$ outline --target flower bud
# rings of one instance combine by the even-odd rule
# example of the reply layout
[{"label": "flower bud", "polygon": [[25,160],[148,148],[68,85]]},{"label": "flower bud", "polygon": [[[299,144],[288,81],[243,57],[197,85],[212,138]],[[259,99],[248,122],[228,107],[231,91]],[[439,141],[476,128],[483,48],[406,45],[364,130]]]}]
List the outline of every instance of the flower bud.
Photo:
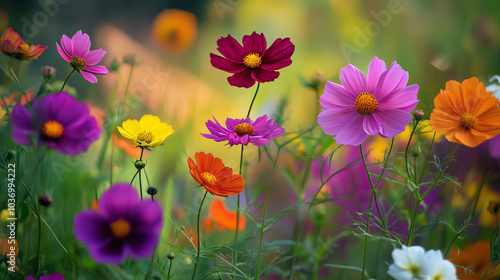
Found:
[{"label": "flower bud", "polygon": [[167,254],[167,258],[170,260],[173,260],[175,257],[174,253],[170,252]]},{"label": "flower bud", "polygon": [[154,187],[150,187],[147,189],[147,193],[152,196],[156,195],[158,192],[156,188]]},{"label": "flower bud", "polygon": [[500,207],[500,201],[489,200],[488,207],[487,206],[487,211],[491,214],[495,216],[498,214]]},{"label": "flower bud", "polygon": [[414,116],[416,120],[422,120],[424,118],[425,114],[423,111],[424,110],[418,110],[414,112]]},{"label": "flower bud", "polygon": [[412,152],[411,150],[411,154],[413,157],[417,157],[420,156],[422,152],[420,147],[420,143],[418,141],[413,147]]},{"label": "flower bud", "polygon": [[40,205],[45,206],[43,207],[48,207],[52,202],[52,198],[47,194],[43,194],[39,197],[39,201]]},{"label": "flower bud", "polygon": [[144,161],[140,160],[136,160],[134,164],[137,169],[139,170],[144,168],[146,164],[145,163]]},{"label": "flower bud", "polygon": [[117,58],[113,59],[109,68],[109,72],[118,72],[120,65],[120,63]]},{"label": "flower bud", "polygon": [[54,77],[56,73],[56,69],[54,67],[50,66],[44,66],[43,68],[42,66],[42,71],[41,71],[43,76],[44,76],[46,80],[49,80]]},{"label": "flower bud", "polygon": [[134,66],[138,64],[138,62],[134,54],[129,54],[125,55],[123,59],[123,63],[127,64],[133,67]]},{"label": "flower bud", "polygon": [[310,81],[311,85],[316,88],[320,87],[318,86],[322,86],[326,83],[326,79],[322,70],[316,70],[316,71]]},{"label": "flower bud", "polygon": [[9,150],[4,153],[4,156],[7,161],[11,161],[16,157],[16,153],[15,150]]}]

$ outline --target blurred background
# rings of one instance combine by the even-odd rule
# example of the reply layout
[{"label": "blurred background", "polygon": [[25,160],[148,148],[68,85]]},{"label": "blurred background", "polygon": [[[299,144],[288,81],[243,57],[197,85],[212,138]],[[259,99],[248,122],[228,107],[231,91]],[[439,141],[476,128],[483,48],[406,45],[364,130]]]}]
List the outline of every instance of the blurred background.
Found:
[{"label": "blurred background", "polygon": [[[145,114],[155,114],[172,126],[176,132],[149,157],[148,170],[161,189],[169,185],[176,185],[173,196],[176,203],[192,212],[200,198],[191,194],[195,184],[190,180],[186,160],[198,151],[212,152],[236,171],[239,166],[239,148],[231,148],[205,138],[199,133],[207,133],[205,122],[209,119],[244,118],[255,89],[235,88],[226,83],[229,74],[211,67],[209,53],[217,53],[217,40],[230,34],[238,41],[255,31],[265,35],[269,47],[275,39],[289,37],[296,47],[290,66],[280,70],[280,77],[273,82],[262,84],[251,117],[255,118],[263,114],[279,116],[287,134],[303,130],[316,122],[319,95],[304,84],[331,81],[339,83],[339,71],[350,62],[365,73],[372,58],[377,56],[388,64],[396,60],[409,74],[409,84],[418,84],[420,102],[416,109],[422,109],[428,117],[433,108],[433,100],[448,80],[462,80],[475,76],[486,84],[493,75],[500,74],[500,10],[496,1],[445,0],[441,1],[397,0],[348,1],[334,0],[203,0],[152,1],[46,0],[34,1],[19,0],[0,2],[0,32],[11,26],[27,43],[47,46],[45,52],[36,60],[29,63],[17,62],[14,66],[23,85],[36,93],[41,83],[40,68],[46,64],[57,68],[55,80],[64,81],[71,69],[58,53],[56,47],[63,34],[71,37],[79,30],[90,35],[93,49],[101,48],[107,51],[101,64],[112,70],[108,76],[98,76],[97,84],[90,84],[79,75],[72,75],[66,89],[77,93],[77,99],[91,103],[103,124],[113,122],[107,114],[119,107],[125,119],[138,119]],[[92,182],[104,188],[109,185],[109,172],[114,175],[113,181],[128,181],[133,173],[134,149],[118,141],[120,137],[112,136],[116,148],[112,161],[108,150],[103,169],[94,167],[95,157],[103,144],[101,139],[93,148],[81,161],[72,163],[76,167],[85,163],[92,167],[88,174],[78,174],[79,180],[69,180],[70,171],[57,179],[83,186]],[[252,165],[260,155],[256,147],[248,147],[244,154],[250,168],[247,172],[250,183],[254,174],[262,174],[264,168]],[[70,197],[89,207],[93,190],[81,197],[67,186],[61,195],[48,186],[42,186],[55,196]],[[276,182],[271,195],[282,199],[282,191],[287,187],[285,179]],[[123,95],[129,79],[128,91],[132,101],[124,105],[117,102]],[[277,201],[270,209],[277,211],[290,203]],[[0,87],[0,95],[6,96],[12,92],[12,87]],[[60,162],[68,162],[65,157],[59,155]],[[458,205],[464,201],[456,198],[453,202]],[[298,200],[292,193],[290,201]],[[71,225],[71,215],[65,219]],[[79,207],[69,212],[77,212]]]}]

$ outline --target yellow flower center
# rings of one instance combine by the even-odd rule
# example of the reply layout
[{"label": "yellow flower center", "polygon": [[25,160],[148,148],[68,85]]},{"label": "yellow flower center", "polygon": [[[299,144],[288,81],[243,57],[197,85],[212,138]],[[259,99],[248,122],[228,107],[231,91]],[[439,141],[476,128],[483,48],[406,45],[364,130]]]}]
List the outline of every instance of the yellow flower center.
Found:
[{"label": "yellow flower center", "polygon": [[62,124],[57,121],[53,120],[48,120],[50,121],[45,122],[43,126],[42,131],[43,135],[49,138],[57,139],[61,137],[64,131],[64,128]]},{"label": "yellow flower center", "polygon": [[72,58],[71,64],[74,68],[79,70],[83,69],[86,65],[86,64],[85,60],[78,56],[76,56]]},{"label": "yellow flower center", "polygon": [[208,172],[203,172],[201,175],[201,179],[204,184],[209,186],[215,183],[216,181],[216,177],[210,173]]},{"label": "yellow flower center", "polygon": [[442,280],[443,279],[441,274],[436,274],[433,278],[433,280]]},{"label": "yellow flower center", "polygon": [[420,272],[420,267],[414,264],[413,263],[410,267],[410,272],[411,272],[413,276],[417,276]]},{"label": "yellow flower center", "polygon": [[369,115],[376,111],[376,110],[378,106],[378,102],[375,97],[371,94],[367,92],[361,92],[363,93],[359,94],[355,102],[355,108],[358,113],[364,115]]},{"label": "yellow flower center", "polygon": [[130,234],[131,230],[131,226],[129,222],[127,220],[123,219],[118,219],[110,224],[110,227],[113,234],[116,238],[124,238],[128,236]]},{"label": "yellow flower center", "polygon": [[149,144],[153,141],[155,137],[151,131],[141,131],[138,135],[137,137],[138,141],[144,142],[148,144]]},{"label": "yellow flower center", "polygon": [[243,63],[246,67],[253,68],[259,67],[262,63],[262,60],[260,55],[256,53],[250,53],[243,58]]},{"label": "yellow flower center", "polygon": [[234,131],[236,132],[238,136],[250,135],[254,132],[254,127],[251,125],[247,123],[240,123],[234,127]]},{"label": "yellow flower center", "polygon": [[467,113],[463,115],[462,116],[460,119],[460,125],[464,128],[469,130],[472,129],[476,126],[477,122],[477,120],[474,114]]}]

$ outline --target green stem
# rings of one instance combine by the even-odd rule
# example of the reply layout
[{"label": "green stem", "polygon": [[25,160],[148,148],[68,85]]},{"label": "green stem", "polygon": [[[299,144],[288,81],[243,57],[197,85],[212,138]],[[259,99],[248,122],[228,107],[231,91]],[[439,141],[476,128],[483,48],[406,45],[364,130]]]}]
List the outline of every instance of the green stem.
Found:
[{"label": "green stem", "polygon": [[489,141],[488,139],[487,145],[485,159],[483,163],[483,170],[482,179],[479,188],[477,192],[473,209],[469,218],[470,219],[467,219],[466,223],[461,230],[457,233],[452,241],[444,253],[444,256],[446,256],[453,245],[454,243],[467,228],[474,217],[475,214],[477,209],[477,206],[481,192],[485,182],[487,173],[487,164],[489,153]]},{"label": "green stem", "polygon": [[38,205],[34,199],[30,191],[21,179],[19,181],[27,193],[31,200],[34,206],[34,207],[38,222],[38,234],[37,239],[38,237],[37,248],[36,258],[35,267],[35,271],[34,275],[38,274],[39,265],[40,261],[40,257],[41,237],[41,214],[40,216]]},{"label": "green stem", "polygon": [[419,185],[423,177],[424,173],[426,169],[425,167],[426,167],[430,157],[433,145],[435,140],[436,132],[435,133],[434,131],[433,136],[429,149],[427,156],[422,169],[418,182]]},{"label": "green stem", "polygon": [[[239,231],[240,211],[240,194],[238,194],[237,197],[237,207],[236,212],[237,210],[235,237],[235,247],[237,250],[238,246],[238,237]],[[244,146],[242,143],[241,148],[240,160],[239,169],[239,175],[242,175],[243,158],[244,152]],[[233,265],[236,266],[237,262],[238,254],[236,250],[233,253]]]},{"label": "green stem", "polygon": [[60,90],[60,92],[62,92],[66,84],[70,77],[74,72],[76,70],[74,67],[67,77],[64,82]]},{"label": "green stem", "polygon": [[[411,143],[412,138],[417,127],[419,122],[419,120],[416,120],[415,125],[414,125],[408,141],[405,152],[405,163],[406,171],[410,179],[412,178],[410,171],[410,164],[408,159],[408,155],[409,147]],[[418,175],[414,174],[415,177]],[[416,178],[415,179],[416,181]]]},{"label": "green stem", "polygon": [[145,280],[148,280],[149,279],[151,274],[152,266],[154,259],[154,255],[156,251],[156,249],[155,249],[152,254],[148,270]]},{"label": "green stem", "polygon": [[10,111],[4,97],[2,97],[2,100],[5,105],[5,109],[8,116],[10,116]]},{"label": "green stem", "polygon": [[[265,219],[267,210],[268,200],[270,188],[270,182],[267,186],[264,208],[262,220],[260,228],[260,236],[258,254],[256,266],[256,279],[259,279],[260,260],[261,254],[261,250],[263,238],[265,223]],[[274,172],[274,166],[276,165],[273,165],[273,170],[271,174],[275,173]]]},{"label": "green stem", "polygon": [[168,269],[167,280],[171,279],[170,278],[170,275],[172,267],[173,259],[170,259],[169,270]]},{"label": "green stem", "polygon": [[193,280],[196,274],[196,271],[198,266],[200,255],[201,246],[200,241],[200,225],[199,227],[200,222],[200,218],[202,206],[208,193],[208,191],[205,191],[205,193],[201,201],[200,206],[198,211],[197,220],[197,244],[198,246],[197,251],[197,255],[195,265],[192,276],[191,280]]},{"label": "green stem", "polygon": [[251,110],[253,106],[255,100],[258,92],[259,91],[260,83],[261,82],[257,82],[257,87],[252,100],[247,114],[247,119],[250,116]]},{"label": "green stem", "polygon": [[127,100],[128,95],[128,91],[131,80],[132,75],[134,67],[134,64],[131,64],[131,66],[127,82],[124,94],[124,100]]},{"label": "green stem", "polygon": [[361,276],[361,280],[364,278],[365,269],[366,265],[367,250],[368,244],[368,239],[369,225],[371,213],[372,206],[372,202],[375,195],[375,190],[373,186],[373,183],[366,164],[365,158],[363,153],[362,144],[360,144],[360,151],[364,167],[367,173],[372,190],[370,199],[367,213],[367,217],[365,229],[365,238],[364,249],[363,260]]}]

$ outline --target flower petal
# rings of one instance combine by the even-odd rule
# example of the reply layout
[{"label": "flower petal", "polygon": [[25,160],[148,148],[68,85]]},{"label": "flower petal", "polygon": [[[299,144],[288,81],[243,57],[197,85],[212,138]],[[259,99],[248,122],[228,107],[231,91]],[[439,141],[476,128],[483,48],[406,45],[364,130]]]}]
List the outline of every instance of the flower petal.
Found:
[{"label": "flower petal", "polygon": [[74,219],[74,226],[75,234],[78,240],[88,245],[93,244],[97,244],[105,242],[113,237],[110,228],[110,221],[103,216],[100,212],[93,210],[86,210],[76,215]]},{"label": "flower petal", "polygon": [[379,59],[375,56],[372,60],[369,66],[369,68],[367,74],[367,92],[373,94],[374,91],[379,81],[381,75],[385,70],[386,72],[386,65],[384,61]]},{"label": "flower petal", "polygon": [[255,80],[252,77],[252,69],[250,68],[246,68],[246,69],[240,72],[236,73],[229,77],[227,79],[230,85],[238,87],[242,87],[249,88],[255,84]]},{"label": "flower petal", "polygon": [[73,47],[73,43],[71,39],[65,35],[63,35],[61,39],[61,46],[65,53],[71,58],[75,56],[74,54]]},{"label": "flower petal", "polygon": [[350,108],[354,106],[357,96],[348,91],[341,86],[335,83],[328,81],[326,84],[323,95],[321,95],[319,102],[325,108],[338,107],[336,106],[343,107],[348,107]]},{"label": "flower petal", "polygon": [[75,33],[76,34],[72,37],[73,51],[74,56],[78,56],[82,58],[86,56],[90,49],[91,43],[89,36],[85,33],[83,33],[83,35],[81,30],[80,30]]},{"label": "flower petal", "polygon": [[238,63],[242,63],[243,59],[246,54],[243,49],[243,47],[230,35],[227,36],[229,37],[221,37],[217,42],[218,47],[217,50],[227,59],[232,61],[233,62]]},{"label": "flower petal", "polygon": [[374,117],[381,123],[381,128],[380,136],[387,138],[391,138],[399,134],[405,130],[407,124],[411,122],[413,118],[411,114],[407,112],[401,110],[395,109],[386,109],[373,113]]},{"label": "flower petal", "polygon": [[88,81],[92,83],[96,83],[97,82],[97,78],[92,74],[88,72],[84,71],[80,71],[80,72],[84,78]]},{"label": "flower petal", "polygon": [[251,35],[247,35],[243,36],[243,47],[245,55],[252,53],[256,53],[260,55],[261,57],[263,56],[265,52],[267,47],[267,43],[265,37],[262,33],[258,34],[254,31]]},{"label": "flower petal", "polygon": [[272,71],[280,69],[290,65],[292,62],[291,57],[293,54],[295,49],[295,45],[291,43],[289,38],[283,38],[285,39],[277,38],[274,42],[265,52],[264,56],[262,58],[262,65],[259,67],[265,70]]},{"label": "flower petal", "polygon": [[83,57],[82,57],[88,66],[92,66],[100,62],[105,54],[107,52],[101,49],[96,49],[98,50],[93,50],[89,52]]},{"label": "flower petal", "polygon": [[251,73],[251,77],[255,80],[262,83],[266,82],[270,82],[275,80],[279,76],[279,72],[275,71],[269,71],[258,68],[254,68]]},{"label": "flower petal", "polygon": [[99,200],[99,207],[100,211],[104,217],[111,221],[126,217],[132,212],[137,211],[136,206],[139,201],[139,196],[137,191],[131,186],[124,183],[115,184],[115,185],[104,192]]},{"label": "flower petal", "polygon": [[86,72],[94,74],[103,75],[107,75],[109,72],[109,70],[104,66],[85,66],[82,72]]},{"label": "flower petal", "polygon": [[340,70],[340,79],[343,87],[354,95],[358,96],[361,93],[366,91],[367,87],[367,83],[364,74],[357,68],[350,64]]},{"label": "flower petal", "polygon": [[56,43],[57,50],[61,56],[64,60],[70,63],[72,61],[59,45],[59,44]]},{"label": "flower petal", "polygon": [[246,68],[243,63],[236,63],[219,56],[211,53],[210,55],[211,61],[210,61],[213,67],[230,73],[237,73],[242,71],[246,69]]},{"label": "flower petal", "polygon": [[372,94],[378,99],[382,99],[386,95],[405,86],[409,80],[408,72],[404,71],[398,63],[395,60],[391,65],[389,69],[383,73],[380,77],[379,82]]}]

